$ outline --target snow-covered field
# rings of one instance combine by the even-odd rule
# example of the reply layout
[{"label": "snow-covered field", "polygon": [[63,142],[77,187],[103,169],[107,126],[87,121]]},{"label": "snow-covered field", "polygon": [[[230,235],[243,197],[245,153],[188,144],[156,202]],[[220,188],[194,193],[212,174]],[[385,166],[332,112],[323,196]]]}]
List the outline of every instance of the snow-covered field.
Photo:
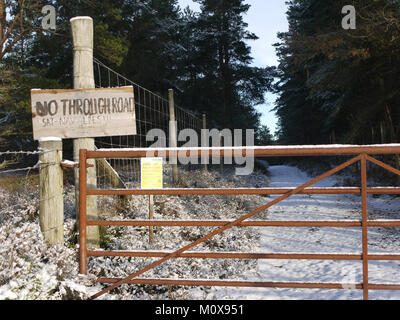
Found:
[{"label": "snow-covered field", "polygon": [[[0,187],[0,299],[83,299],[99,291],[103,287],[93,281],[99,276],[120,277],[126,276],[144,267],[156,259],[148,258],[89,258],[89,276],[78,275],[78,251],[74,229],[73,188],[67,190],[65,200],[65,246],[47,247],[41,235],[38,220],[38,194],[35,188],[24,189],[18,192],[8,192]],[[174,259],[143,275],[147,277],[197,279],[232,279],[262,281],[336,282],[362,282],[362,261],[271,260]],[[361,228],[263,228],[232,228],[192,250],[203,251],[220,251],[308,253],[361,253]],[[125,285],[100,299],[318,299],[362,299],[361,290],[272,289],[266,288],[185,287],[143,286]],[[249,196],[184,196],[178,197],[156,196],[155,201],[155,219],[235,219],[277,197]],[[355,220],[361,217],[361,196],[349,195],[295,195],[259,214],[260,218],[274,220]],[[175,250],[210,232],[214,228],[155,228],[155,242],[149,245],[147,227],[133,228],[110,227],[102,235],[102,248],[109,250]],[[182,187],[205,187],[254,186],[291,187],[301,185],[311,178],[295,167],[285,166],[271,166],[269,178],[260,172],[244,178],[228,174],[222,179],[217,173],[187,172]],[[132,197],[126,210],[117,210],[115,199],[109,198],[99,199],[103,218],[124,219],[146,219],[148,214],[148,197]],[[400,252],[400,230],[393,228],[369,228],[369,253],[386,252]],[[369,219],[400,219],[400,199],[389,196],[368,196]],[[369,280],[375,283],[400,283],[400,261],[373,262],[369,262]],[[400,291],[370,291],[370,299],[400,299]],[[344,177],[337,175],[320,182],[314,186],[327,186],[340,185]]]}]

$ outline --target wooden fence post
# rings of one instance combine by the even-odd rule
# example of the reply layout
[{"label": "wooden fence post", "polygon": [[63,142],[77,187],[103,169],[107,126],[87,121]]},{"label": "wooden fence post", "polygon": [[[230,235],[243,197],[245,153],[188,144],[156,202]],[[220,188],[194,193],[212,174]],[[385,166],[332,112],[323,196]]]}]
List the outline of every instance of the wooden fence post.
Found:
[{"label": "wooden fence post", "polygon": [[[205,133],[206,128],[207,130],[206,118],[206,114],[204,114],[202,115],[203,125],[203,129],[204,131],[202,133],[202,147],[204,143],[205,145],[209,146],[208,145],[208,142],[205,144],[206,143],[207,135]],[[202,159],[204,160],[204,171],[207,172],[208,172],[207,162],[206,159]],[[207,157],[208,159],[208,156]]]},{"label": "wooden fence post", "polygon": [[60,244],[64,244],[64,214],[63,181],[63,172],[61,167],[62,155],[62,140],[59,138],[44,138],[39,141],[39,146],[44,152],[39,156],[40,164],[40,210],[39,217],[40,223],[40,227],[46,242],[51,245]]},{"label": "wooden fence post", "polygon": [[[73,61],[74,89],[82,89],[95,88],[93,64],[93,21],[91,17],[75,17],[70,20],[71,25],[74,53]],[[74,154],[74,161],[79,162],[79,149],[95,150],[94,138],[79,138],[73,140]],[[90,159],[87,163],[94,166],[87,169],[87,185],[88,189],[93,189],[97,187],[96,167],[96,163],[94,159]],[[87,218],[91,220],[98,220],[97,204],[97,200],[96,196],[89,196],[87,200]],[[98,248],[100,239],[98,226],[90,226],[87,230],[87,244]],[[79,216],[79,169],[75,168],[75,183],[76,205],[77,221]]]},{"label": "wooden fence post", "polygon": [[[169,146],[173,148],[177,148],[177,130],[176,123],[175,110],[174,97],[174,93],[173,89],[169,89],[169,108],[170,120],[169,127],[170,133],[169,137],[170,139]],[[177,157],[170,157],[170,163],[172,163],[173,184],[176,185],[179,179],[178,172]]]},{"label": "wooden fence post", "polygon": [[[224,170],[224,157],[220,157],[220,172],[221,176],[223,176]],[[224,146],[223,143],[223,137],[221,133],[220,131],[219,144],[221,148]]]},{"label": "wooden fence post", "polygon": [[[154,195],[149,195],[149,220],[153,220],[154,216]],[[149,243],[153,243],[154,239],[154,233],[153,226],[149,226]]]}]

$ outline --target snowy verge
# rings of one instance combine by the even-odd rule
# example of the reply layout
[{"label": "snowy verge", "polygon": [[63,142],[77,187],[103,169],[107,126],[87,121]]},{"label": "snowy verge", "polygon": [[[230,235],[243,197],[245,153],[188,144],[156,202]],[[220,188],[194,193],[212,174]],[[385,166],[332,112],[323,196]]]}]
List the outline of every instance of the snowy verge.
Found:
[{"label": "snowy verge", "polygon": [[[65,198],[64,246],[47,246],[40,231],[38,215],[39,209],[39,196],[37,186],[29,186],[25,184],[21,191],[13,192],[8,191],[0,185],[0,243],[0,299],[56,300],[65,299],[85,299],[97,292],[103,287],[95,281],[99,276],[114,277],[123,277],[148,265],[155,258],[93,257],[89,259],[88,276],[79,275],[77,236],[75,228],[74,197],[74,187],[66,187]],[[155,219],[219,219],[223,220],[234,219],[265,203],[266,197],[251,195],[237,196],[155,196]],[[102,250],[174,250],[192,242],[210,232],[215,228],[200,227],[196,228],[154,227],[154,243],[149,243],[148,237],[149,227],[126,228],[122,227],[101,228]],[[213,279],[234,279],[244,272],[256,268],[255,261],[234,259],[174,259],[143,275],[145,277],[167,277]],[[258,171],[247,177],[236,177],[227,172],[223,177],[214,172],[189,171],[181,173],[181,187],[242,187],[246,185],[257,185],[268,186],[269,178]],[[251,252],[258,246],[259,232],[248,228],[232,228],[192,249],[202,251]],[[101,298],[106,299],[188,299],[192,297],[191,288],[185,287],[148,286],[125,285]],[[148,215],[148,196],[135,196],[130,199],[128,204],[123,208],[118,207],[119,197],[98,197],[98,205],[102,219],[146,219]]]}]

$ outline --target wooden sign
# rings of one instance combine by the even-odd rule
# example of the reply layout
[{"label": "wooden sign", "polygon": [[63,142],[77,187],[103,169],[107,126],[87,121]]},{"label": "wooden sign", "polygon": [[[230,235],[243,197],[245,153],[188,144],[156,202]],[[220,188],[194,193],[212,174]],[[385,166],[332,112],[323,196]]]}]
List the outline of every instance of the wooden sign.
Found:
[{"label": "wooden sign", "polygon": [[96,137],[109,136],[132,135],[136,135],[136,126],[134,96],[132,85],[126,87],[89,89],[69,89],[65,90],[53,89],[44,90],[36,89],[31,90],[32,119],[33,131],[33,135],[35,140],[46,137],[73,138]]},{"label": "wooden sign", "polygon": [[141,158],[141,189],[163,189],[163,158]]}]

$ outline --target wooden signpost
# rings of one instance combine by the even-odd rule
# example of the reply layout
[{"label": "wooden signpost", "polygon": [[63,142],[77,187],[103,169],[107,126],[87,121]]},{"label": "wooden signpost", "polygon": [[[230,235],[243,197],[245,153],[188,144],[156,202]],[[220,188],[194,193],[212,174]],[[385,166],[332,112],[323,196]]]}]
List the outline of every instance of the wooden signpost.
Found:
[{"label": "wooden signpost", "polygon": [[[73,69],[74,89],[48,89],[44,90],[36,89],[31,89],[31,100],[33,135],[34,139],[39,141],[39,147],[45,151],[41,159],[42,165],[40,173],[41,195],[40,222],[43,234],[48,244],[58,244],[63,243],[63,203],[62,172],[60,165],[62,154],[62,139],[73,138],[74,154],[74,161],[79,162],[79,149],[95,150],[94,137],[136,135],[136,127],[134,93],[132,86],[114,88],[95,88],[93,65],[93,18],[83,16],[70,19],[74,52],[74,64]],[[95,159],[87,162],[92,166],[87,168],[87,188],[96,189],[97,183]],[[96,196],[87,198],[87,218],[95,221],[98,217]],[[87,237],[88,243],[96,247],[99,243],[99,231],[97,226],[87,227]],[[79,170],[75,168],[76,206],[77,220],[79,216]],[[101,165],[106,168],[110,167],[105,159],[100,159]]]},{"label": "wooden signpost", "polygon": [[111,136],[132,135],[136,134],[136,126],[133,87],[129,86],[127,87],[92,89],[48,90],[31,89],[32,113],[33,135],[35,140],[45,137],[72,138],[77,138]]},{"label": "wooden signpost", "polygon": [[[74,138],[74,153],[79,152],[79,148],[91,148],[94,144],[93,137],[132,135],[136,134],[136,127],[134,93],[132,85],[125,87],[90,89],[48,89],[44,90],[36,89],[31,89],[31,100],[33,135],[34,139],[40,141],[41,148],[46,149],[49,145],[49,136],[53,144],[61,144],[56,148],[51,149],[62,150],[61,139]],[[62,190],[56,196],[61,199],[57,202],[41,201],[42,205],[41,210],[42,231],[50,244],[62,243],[63,237],[62,232],[57,229],[62,229],[63,211],[61,202],[63,197]],[[49,198],[51,188],[46,186],[58,185],[60,180],[62,181],[62,172],[56,176],[59,171],[54,171],[52,175],[45,174],[43,167],[41,177],[41,199]],[[88,231],[89,239],[92,245],[97,246],[99,236],[98,227],[90,227]],[[88,168],[88,186],[96,189],[96,167]],[[88,200],[90,218],[97,219],[97,209],[96,198]],[[103,159],[99,159],[103,167],[107,168],[108,163]],[[78,187],[75,200],[78,206]],[[54,157],[49,163],[57,163]],[[46,140],[47,146],[43,145],[42,139]],[[48,229],[54,232],[47,234]],[[80,176],[75,176],[77,182]],[[57,220],[57,227],[53,222]],[[48,153],[47,158],[53,153]],[[57,158],[58,163],[62,160]],[[92,165],[97,164],[93,161]]]}]

